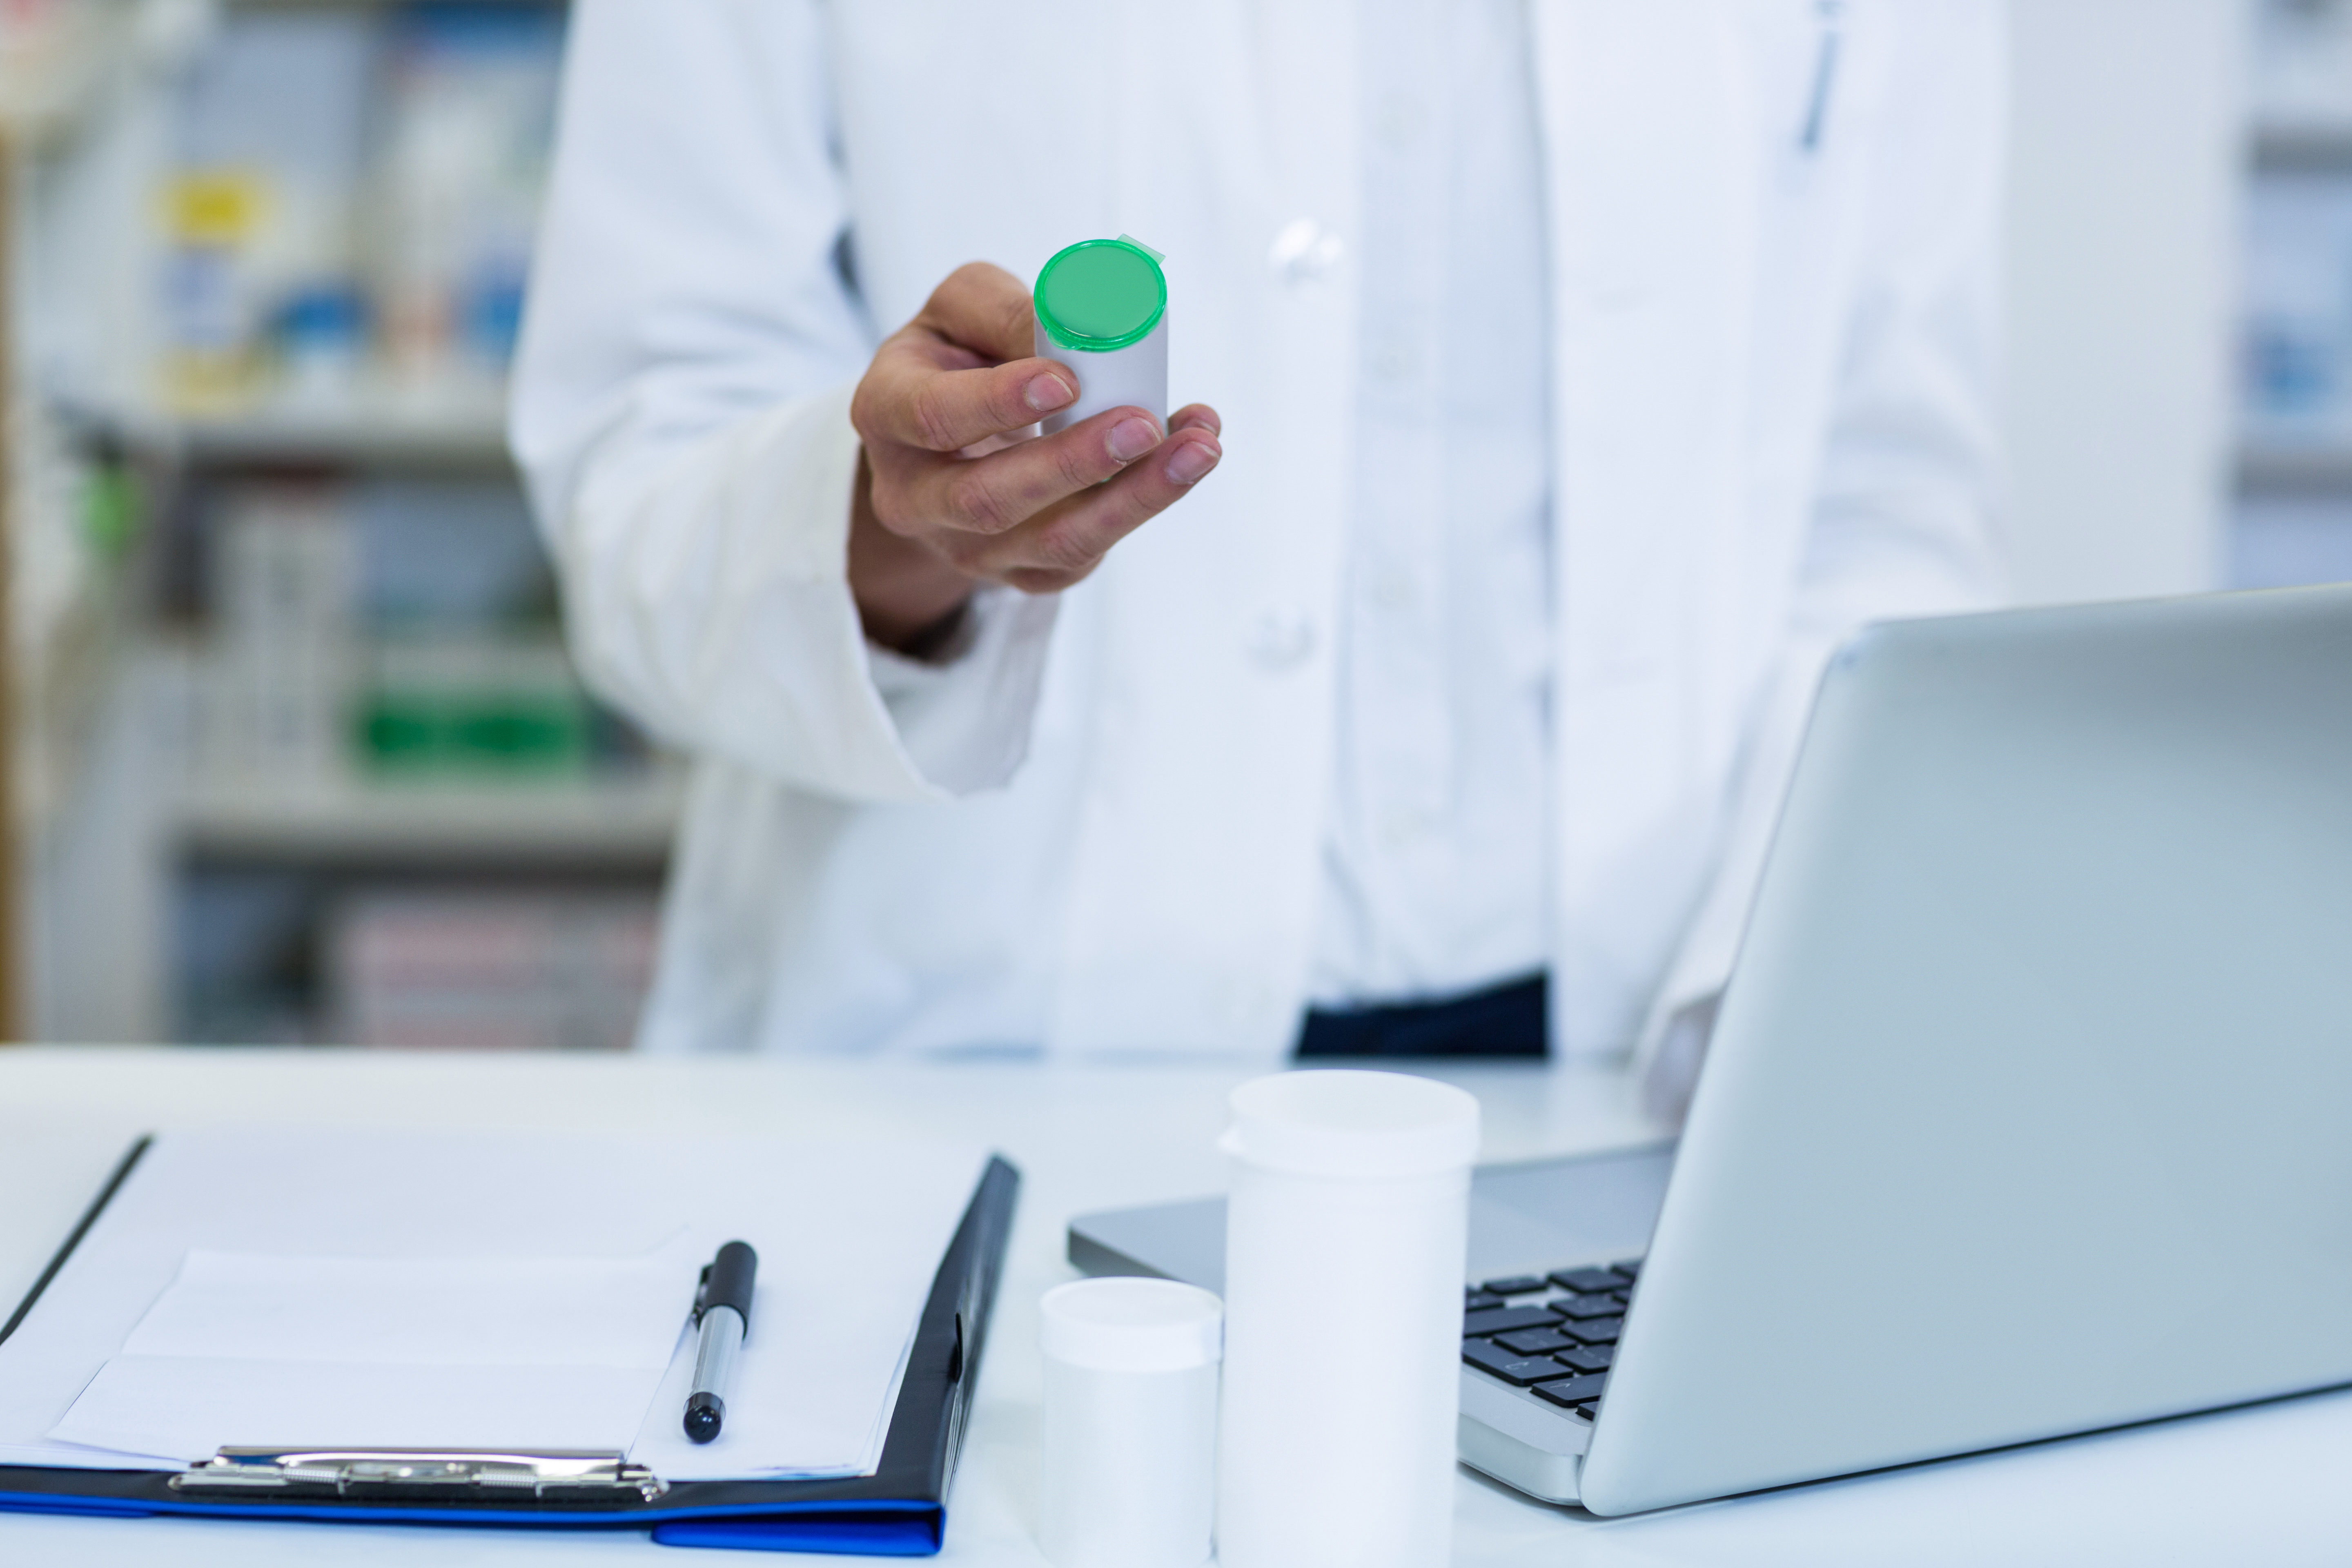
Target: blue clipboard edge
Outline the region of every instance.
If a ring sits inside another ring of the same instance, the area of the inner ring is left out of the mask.
[[[0,1467],[0,1510],[113,1517],[170,1516],[547,1529],[648,1529],[661,1544],[888,1556],[934,1555],[943,1542],[946,1490],[961,1449],[1021,1181],[1017,1168],[997,1154],[987,1164],[933,1281],[875,1475],[839,1480],[682,1482],[650,1504],[451,1505],[445,1498],[413,1503],[386,1499],[227,1502],[185,1499],[167,1489],[173,1472]],[[142,1139],[131,1148],[8,1325],[20,1322],[128,1175],[151,1140]]]
[[[321,1503],[245,1504],[142,1500],[39,1492],[0,1492],[0,1511],[124,1519],[167,1515],[200,1518],[497,1528],[598,1530],[650,1528],[655,1542],[667,1545],[891,1556],[933,1555],[941,1549],[945,1519],[944,1506],[935,1502],[878,1500],[853,1507],[828,1501],[771,1504],[753,1513],[738,1507],[650,1508],[620,1519],[603,1510],[550,1511],[524,1510]],[[0,1468],[0,1485],[5,1485],[25,1468]],[[148,1477],[159,1472],[116,1472]]]

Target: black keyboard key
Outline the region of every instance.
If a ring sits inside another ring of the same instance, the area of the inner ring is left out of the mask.
[[[1573,1319],[1583,1319],[1622,1315],[1625,1305],[1613,1295],[1586,1295],[1557,1299],[1546,1303],[1547,1308],[1563,1317]]]
[[[1465,1313],[1463,1332],[1465,1337],[1483,1337],[1536,1328],[1556,1328],[1558,1324],[1553,1313],[1545,1307],[1492,1309]]]
[[[1606,1373],[1592,1373],[1534,1384],[1534,1391],[1538,1396],[1556,1405],[1569,1406],[1598,1399],[1603,1394]]]
[[[1612,1316],[1563,1322],[1560,1326],[1562,1331],[1569,1333],[1584,1344],[1613,1344],[1619,1337],[1622,1321],[1621,1317]]]
[[[1492,1342],[1484,1341],[1465,1341],[1461,1347],[1462,1359],[1467,1364],[1488,1370],[1526,1359],[1514,1352],[1500,1348]]]
[[[1548,1357],[1518,1357],[1486,1342],[1475,1342],[1463,1346],[1463,1361],[1519,1386],[1559,1378],[1568,1368]]]
[[[1523,1276],[1491,1279],[1484,1282],[1480,1289],[1486,1294],[1504,1297],[1535,1294],[1547,1290],[1547,1281],[1541,1277]]]
[[[1600,1373],[1608,1371],[1613,1361],[1613,1344],[1591,1345],[1577,1345],[1562,1348],[1548,1348],[1547,1352],[1577,1373]]]
[[[1585,1268],[1557,1271],[1549,1276],[1551,1281],[1565,1289],[1583,1294],[1610,1291],[1622,1288],[1626,1281],[1608,1268]]]
[[[1465,1312],[1490,1310],[1506,1305],[1503,1298],[1478,1291],[1471,1291],[1465,1297]]]
[[[1616,1262],[1610,1266],[1612,1272],[1623,1276],[1627,1280],[1633,1280],[1638,1279],[1643,1259],[1637,1258]]]
[[[1577,1347],[1577,1342],[1554,1329],[1543,1328],[1497,1335],[1495,1342],[1516,1353],[1523,1355],[1545,1355]]]

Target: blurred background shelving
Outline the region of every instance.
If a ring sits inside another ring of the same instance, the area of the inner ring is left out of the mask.
[[[2352,4],[2345,0],[2258,0],[2252,53],[2234,516],[2229,532],[2227,575],[2233,585],[2259,587],[2352,578]]]
[[[552,583],[502,437],[507,382],[547,158],[565,9],[559,0],[0,0],[0,215],[7,224],[0,500],[7,510],[0,895],[0,1037],[610,1048],[625,1040],[646,983],[681,771],[585,693],[562,648]],[[2017,0],[2012,5],[2008,290],[2010,527],[2023,596],[2042,601],[2352,578],[2352,0]]]
[[[9,0],[0,9],[0,75],[37,86],[11,100],[15,195],[14,628],[20,914],[15,1032],[37,1037],[610,1049],[626,1043],[649,972],[658,890],[681,796],[680,771],[584,691],[563,648],[552,581],[503,439],[505,393],[549,148],[565,9],[551,0]]]

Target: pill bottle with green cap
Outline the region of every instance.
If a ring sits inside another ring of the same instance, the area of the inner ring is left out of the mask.
[[[1167,416],[1167,287],[1160,253],[1125,235],[1116,238],[1081,241],[1058,252],[1040,270],[1034,291],[1035,354],[1066,366],[1076,376],[1077,402],[1043,421],[1048,435],[1098,413],[1124,405],[1142,406],[1165,429]]]

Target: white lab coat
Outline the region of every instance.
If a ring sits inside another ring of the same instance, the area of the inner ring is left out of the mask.
[[[650,1047],[845,1051],[1040,1045],[1054,1052],[1283,1051],[1302,1007],[1332,761],[1334,626],[1350,502],[1359,116],[1349,0],[582,0],[575,9],[557,162],[520,370],[513,433],[559,566],[576,657],[593,686],[698,759],[643,1042]],[[1531,0],[1549,213],[1555,547],[1554,809],[1549,857],[1555,1051],[1620,1054],[1724,980],[1812,687],[1832,645],[1866,619],[1973,607],[1995,595],[1993,365],[2003,37],[1992,0]],[[866,646],[845,584],[844,551],[856,449],[846,401],[874,344],[960,262],[985,258],[1024,278],[1069,240],[1125,231],[1170,254],[1171,401],[1216,405],[1228,454],[1218,471],[1057,602],[988,592],[955,658],[921,668]]]

